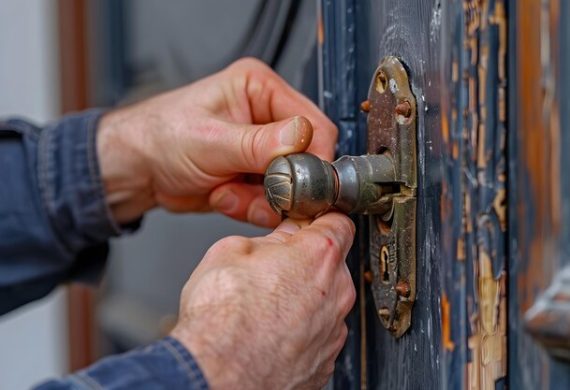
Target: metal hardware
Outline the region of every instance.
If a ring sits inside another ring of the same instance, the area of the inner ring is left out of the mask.
[[[370,215],[370,268],[373,275],[371,287],[380,321],[396,338],[402,336],[411,324],[411,314],[416,295],[416,201],[417,179],[416,140],[416,100],[411,90],[407,72],[403,65],[397,58],[389,56],[383,59],[373,75],[368,95],[369,109],[367,120],[368,124],[368,154],[380,153],[391,156],[394,162],[395,174],[394,181],[399,188],[391,194],[393,201],[393,210],[390,220],[381,215]]]
[[[368,99],[361,105],[361,109],[368,114],[368,154],[364,156],[343,156],[331,164],[311,154],[303,153],[275,158],[267,168],[264,181],[266,196],[273,209],[282,215],[295,218],[313,218],[333,209],[347,213],[370,214],[370,255],[371,287],[381,322],[396,337],[400,337],[410,326],[412,306],[416,295],[415,267],[416,263],[416,228],[415,224],[417,179],[416,164],[416,101],[410,89],[408,77],[404,67],[396,57],[388,57],[382,61],[373,78]]]
[[[346,213],[377,214],[386,215],[386,220],[390,218],[392,207],[391,189],[392,191],[395,174],[394,164],[388,155],[344,156],[331,164],[309,153],[301,153],[277,158],[267,168],[264,181],[266,192],[266,196],[273,209],[282,215],[295,218],[313,218],[326,212],[333,207],[337,210]]]

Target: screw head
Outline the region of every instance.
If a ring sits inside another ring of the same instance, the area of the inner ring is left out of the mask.
[[[368,100],[366,100],[362,102],[360,106],[361,111],[368,113],[370,110],[370,101]]]
[[[412,110],[410,102],[406,100],[404,100],[396,105],[395,110],[396,114],[400,115],[406,118],[410,118]]]
[[[399,296],[408,297],[410,296],[411,291],[409,283],[405,281],[400,281],[396,284],[395,289],[396,291]]]

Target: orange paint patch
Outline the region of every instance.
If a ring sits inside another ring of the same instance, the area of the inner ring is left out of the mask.
[[[444,349],[449,351],[453,351],[455,346],[454,342],[452,341],[451,336],[450,304],[448,300],[447,296],[444,292],[441,298],[441,312],[442,328],[441,326],[442,332],[442,341]]]

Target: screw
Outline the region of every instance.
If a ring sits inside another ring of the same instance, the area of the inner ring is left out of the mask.
[[[405,281],[401,281],[396,284],[395,289],[398,295],[405,297],[409,297],[411,292],[410,287],[410,285]]]
[[[403,101],[396,105],[395,110],[396,113],[408,119],[411,115],[411,110],[412,112],[411,106],[409,101]]]
[[[388,308],[384,307],[378,310],[378,312],[379,316],[383,319],[387,321],[389,319],[390,315],[390,311]]]
[[[373,274],[372,272],[368,270],[369,271],[365,271],[363,275],[364,276],[364,280],[368,283],[372,283],[373,281]]]
[[[370,102],[369,100],[365,100],[360,104],[360,108],[362,112],[368,113],[370,110]]]

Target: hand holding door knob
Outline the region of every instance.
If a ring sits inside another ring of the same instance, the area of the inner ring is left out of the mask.
[[[272,161],[266,170],[264,182],[266,196],[272,208],[281,215],[294,218],[314,218],[333,208],[344,213],[390,214],[392,206],[390,195],[394,185],[395,176],[394,165],[391,158],[387,155],[343,156],[331,164],[309,153],[300,153],[277,158]]]

